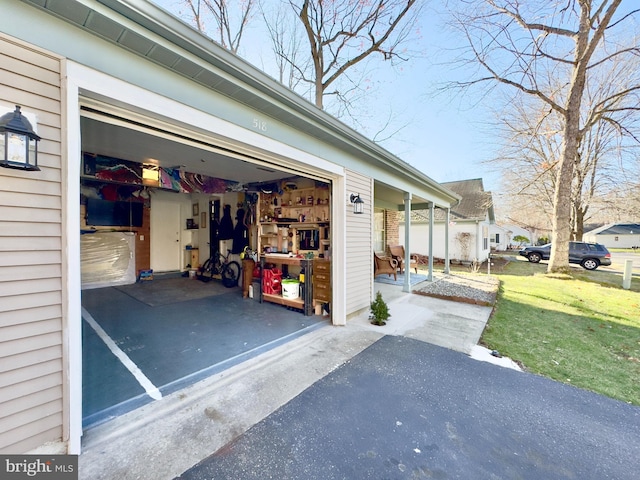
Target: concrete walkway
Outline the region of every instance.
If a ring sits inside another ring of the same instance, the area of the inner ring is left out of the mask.
[[[384,328],[370,325],[366,311],[360,317],[349,320],[346,327],[324,327],[162,399],[86,432],[79,462],[80,479],[132,479],[172,479],[222,447],[298,395],[306,389],[386,335],[407,337],[472,355],[491,312],[491,307],[477,306],[403,293],[399,287],[375,284],[389,305],[391,318]]]

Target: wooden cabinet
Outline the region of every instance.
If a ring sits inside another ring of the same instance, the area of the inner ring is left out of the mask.
[[[319,304],[330,303],[332,291],[331,288],[331,264],[330,260],[324,259],[315,259],[313,263],[312,286],[313,284],[313,297],[314,303]]]
[[[185,249],[184,261],[185,265],[185,269],[190,269],[188,268],[197,269],[199,266],[199,248],[192,248],[190,249]]]

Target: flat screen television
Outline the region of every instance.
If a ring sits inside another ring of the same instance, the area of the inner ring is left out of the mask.
[[[88,226],[99,226],[142,227],[143,221],[143,204],[139,202],[113,201],[102,200],[100,199],[88,198],[87,201],[86,221]]]

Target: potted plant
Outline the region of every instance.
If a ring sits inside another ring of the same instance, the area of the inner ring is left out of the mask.
[[[386,320],[391,316],[389,312],[388,306],[384,300],[383,300],[381,292],[377,292],[375,300],[370,304],[371,313],[370,315],[371,323],[375,325],[382,326],[386,325]]]

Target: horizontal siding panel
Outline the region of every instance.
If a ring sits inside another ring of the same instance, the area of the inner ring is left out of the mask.
[[[36,106],[43,110],[51,112],[58,112],[60,107],[57,100],[45,97],[23,90],[17,90],[9,86],[0,83],[0,98],[5,99],[10,98],[12,102],[23,107],[24,112],[31,110],[30,106]]]
[[[61,400],[57,400],[40,405],[31,409],[20,412],[12,416],[0,419],[0,432],[8,432],[18,428],[23,425],[37,421],[39,423],[48,418],[55,418],[62,415],[62,404]],[[47,430],[53,425],[46,425]],[[1,440],[4,435],[0,435]]]
[[[22,295],[11,297],[4,297],[0,303],[0,312],[8,312],[16,310],[28,309],[36,307],[40,307],[50,305],[56,305],[61,304],[61,291],[54,291],[52,292],[48,292],[33,294]]]
[[[4,237],[0,236],[2,240],[0,243],[0,251],[12,251],[19,252],[33,250],[57,250],[61,249],[61,237],[10,237],[8,236]]]
[[[5,389],[12,388],[17,390],[22,388],[22,384],[26,384],[31,381],[35,382],[46,377],[56,377],[61,375],[61,363],[60,359],[55,359],[0,373],[0,385],[3,385]],[[46,383],[47,380],[42,380],[42,382]]]
[[[4,352],[2,345],[12,340],[16,340],[31,337],[59,332],[61,329],[61,319],[50,319],[41,321],[2,327],[0,329],[0,338],[2,338],[2,342],[0,342],[0,351]]]
[[[44,405],[60,401],[61,393],[61,386],[58,384],[45,389],[39,390],[31,394],[25,394],[18,398],[15,398],[2,403],[2,410],[0,413],[0,422],[2,422],[2,418],[12,415],[17,415],[25,411],[39,408]]]
[[[41,82],[55,87],[60,88],[60,76],[58,72],[46,69],[37,64],[27,63],[19,59],[6,56],[0,70],[0,75],[3,79],[3,83],[9,83],[10,77],[3,74],[8,73],[13,73],[17,75],[39,80]]]
[[[38,155],[38,165],[41,169],[40,173],[41,181],[56,182],[61,181],[61,168],[60,157],[57,155],[40,155],[40,152]],[[56,143],[48,142],[47,145],[57,145]]]
[[[29,366],[35,365],[57,359],[59,361],[62,357],[62,350],[61,345],[56,345],[39,350],[27,352],[20,354],[4,358],[0,357],[0,372],[7,372],[16,369],[20,369]]]
[[[61,251],[29,251],[20,253],[19,255],[14,252],[6,252],[0,251],[0,265],[7,266],[29,266],[36,265],[61,264]],[[0,311],[2,311],[1,306]]]
[[[61,225],[58,223],[38,223],[40,224],[21,222],[14,222],[0,221],[0,237],[6,235],[28,237],[34,236],[53,237],[61,237]],[[0,280],[2,280],[2,273],[0,270]]]
[[[18,175],[16,172],[10,182],[2,181],[2,190],[6,192],[22,192],[32,194],[58,196],[62,196],[61,184],[53,182],[43,182],[39,179],[33,176],[25,177],[24,174]],[[6,170],[1,173],[8,176],[11,170]]]
[[[45,333],[33,336],[23,337],[19,337],[10,341],[4,341],[0,342],[0,364],[3,372],[11,368],[10,362],[8,361],[11,357],[29,352],[35,352],[46,349],[50,347],[62,344],[62,335],[60,331],[50,333]],[[0,332],[0,338],[4,338],[2,330],[9,327],[4,327]]]
[[[0,415],[5,416],[15,412],[23,410],[29,407],[15,408],[13,412],[8,412],[5,406],[10,402],[14,402],[24,397],[31,396],[38,393],[53,390],[60,390],[62,383],[62,372],[60,371],[51,374],[29,379],[26,381],[6,387],[0,388],[0,396],[4,401],[2,410],[0,410]],[[54,400],[50,398],[46,401]]]
[[[0,327],[15,325],[32,322],[60,318],[62,315],[62,309],[60,305],[49,305],[37,308],[32,308],[27,310],[0,312]]]
[[[57,278],[61,277],[61,265],[57,264],[51,265],[36,265],[17,267],[6,267],[0,268],[0,282],[9,282],[40,279]]]
[[[17,59],[27,64],[37,65],[42,70],[48,70],[57,73],[60,71],[60,59],[51,55],[47,55],[42,52],[29,48],[21,44],[19,44],[7,38],[0,37],[0,44],[3,54],[9,58]]]
[[[41,160],[40,153],[43,153],[43,157],[50,156],[52,152],[49,150],[43,150],[48,147],[53,145],[55,149],[59,148],[57,146],[61,144],[61,136],[62,132],[60,126],[52,126],[42,122],[38,117],[37,130],[37,134],[41,137],[47,139],[46,145],[44,143],[38,145],[43,147],[38,149],[38,159]],[[61,160],[57,157],[58,163]]]
[[[0,211],[0,221],[13,222],[27,222],[31,223],[35,222],[50,223],[60,223],[62,215],[60,209],[35,208],[15,207],[10,208],[2,208]]]
[[[28,452],[46,443],[60,441],[62,437],[61,416],[56,415],[48,418],[37,424],[29,424],[5,434],[0,434],[0,454],[23,452]],[[47,425],[51,427],[43,431],[41,428]],[[5,445],[4,441],[9,442]]]

